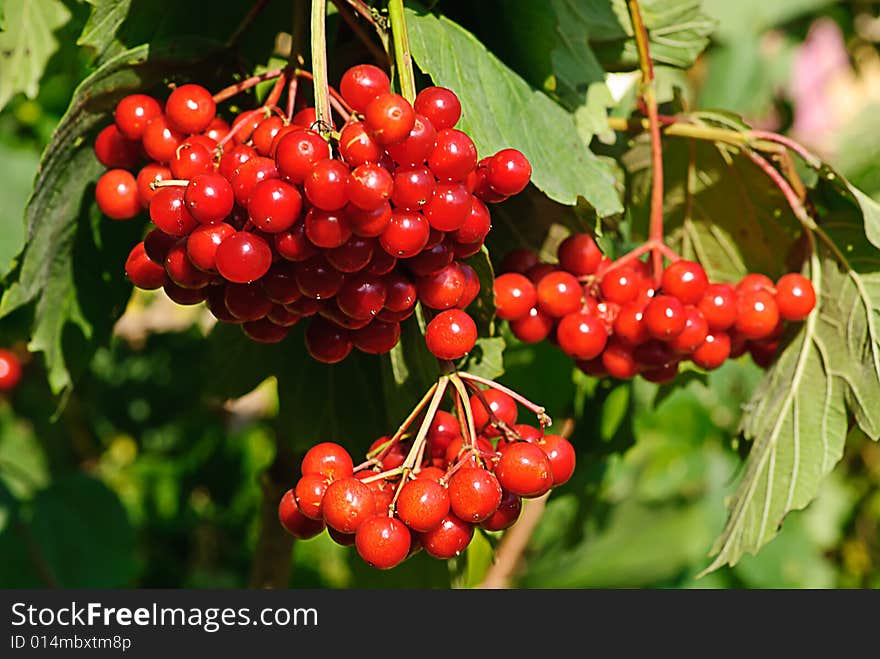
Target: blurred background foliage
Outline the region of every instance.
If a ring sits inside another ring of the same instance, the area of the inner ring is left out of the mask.
[[[0,585],[7,587],[241,587],[248,584],[260,527],[260,477],[283,442],[301,448],[325,439],[364,446],[375,438],[370,422],[357,437],[306,436],[310,420],[279,417],[275,385],[271,379],[240,400],[224,400],[222,387],[210,386],[225,358],[205,333],[198,310],[175,307],[159,296],[135,295],[110,345],[99,350],[64,407],[50,394],[40,360],[26,356],[17,315],[0,323],[0,344],[14,346],[26,360],[22,386],[0,401]],[[595,380],[573,370],[569,360],[549,345],[525,346],[508,336],[503,382],[546,405],[554,419],[572,418],[579,463],[574,479],[552,495],[520,560],[507,577],[513,587],[827,588],[880,587],[880,446],[853,436],[844,459],[807,511],[790,514],[779,536],[756,556],[696,580],[725,518],[724,504],[741,464],[736,432],[740,409],[761,373],[747,358],[726,365],[706,378],[694,377],[673,388]],[[717,23],[708,48],[688,72],[658,67],[664,98],[692,107],[719,107],[742,113],[752,124],[790,134],[829,160],[857,186],[880,199],[880,8],[873,2],[806,0],[704,0],[704,9]],[[90,70],[95,53],[76,44],[91,12],[87,2],[53,0],[69,17],[52,33],[57,43],[35,95],[15,94],[0,112],[0,276],[8,271],[25,238],[22,216],[40,156],[78,83]],[[484,581],[498,537],[482,537],[449,566],[420,554],[389,573],[378,573],[324,535],[295,545],[290,587],[474,587]],[[523,24],[505,19],[529,8],[528,0],[442,3],[442,10],[475,32],[493,51],[537,88],[548,85],[542,66],[546,43],[516,37]],[[371,401],[355,387],[331,402],[344,427],[357,427]],[[195,2],[161,3],[181,20],[161,20],[155,30],[167,36],[193,16]],[[620,72],[608,80],[617,101],[631,93],[634,75]],[[340,51],[341,68],[358,53]],[[389,429],[397,419],[381,419]]]

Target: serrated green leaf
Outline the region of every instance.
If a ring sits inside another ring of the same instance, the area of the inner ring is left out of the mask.
[[[866,219],[857,196],[831,169],[821,167],[812,199],[819,209],[820,229],[807,269],[819,296],[817,307],[793,337],[753,395],[740,424],[744,437],[753,441],[744,474],[731,503],[727,525],[713,548],[714,560],[704,573],[726,564],[734,565],[745,552],[755,553],[775,536],[787,512],[803,508],[815,498],[821,481],[841,459],[851,413],[861,429],[874,440],[880,439],[880,253],[865,239]]]
[[[489,155],[507,147],[518,148],[529,158],[533,168],[532,182],[553,200],[573,206],[581,196],[602,216],[619,213],[622,209],[612,178],[583,144],[571,115],[541,92],[535,90],[491,53],[470,33],[449,19],[408,10],[406,15],[409,27],[412,53],[420,68],[431,76],[435,83],[453,89],[461,99],[463,111],[459,127],[472,136],[481,155]]]
[[[123,45],[116,40],[116,34],[120,27],[128,16],[132,0],[87,0],[92,7],[91,13],[77,41],[77,45],[90,48],[94,51],[95,59],[99,59],[111,56],[125,49]]]
[[[36,97],[41,79],[47,63],[59,44],[52,33],[70,19],[71,13],[61,0],[5,0],[0,33],[0,110],[4,107],[13,95],[22,91],[30,98]]]
[[[495,337],[489,338],[485,337],[478,339],[474,348],[467,356],[462,370],[492,380],[496,379],[504,373],[504,363],[503,359],[505,346],[505,340],[501,337]]]
[[[121,313],[130,289],[122,274],[127,250],[136,240],[141,225],[138,221],[114,222],[98,217],[90,189],[104,169],[93,155],[92,139],[120,98],[131,91],[149,89],[171,75],[190,76],[209,63],[212,71],[218,69],[217,45],[201,40],[180,40],[172,44],[154,44],[130,50],[109,61],[81,83],[42,157],[34,190],[26,208],[27,240],[16,270],[8,276],[0,307],[0,319],[25,305],[34,304],[34,317],[30,350],[44,353],[51,388],[56,394],[71,387],[70,358],[84,360],[92,352],[87,346],[107,339],[113,322]]]

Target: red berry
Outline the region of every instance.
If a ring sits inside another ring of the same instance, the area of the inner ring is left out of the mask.
[[[390,569],[401,563],[408,556],[411,545],[411,533],[402,522],[392,517],[377,515],[362,523],[358,528],[355,538],[355,542],[358,553],[365,562],[377,569]]]
[[[704,341],[698,348],[694,350],[690,357],[695,364],[707,370],[718,368],[731,356],[731,341],[729,335],[725,332],[717,330],[711,330],[707,335]]]
[[[776,328],[780,317],[778,308],[773,294],[765,290],[753,290],[738,293],[736,329],[739,334],[748,339],[761,339],[770,336]]]
[[[272,146],[277,136],[284,126],[284,120],[276,115],[273,115],[262,120],[253,133],[251,138],[254,146],[259,154],[263,156],[272,156]]]
[[[477,337],[477,328],[472,318],[463,311],[456,309],[448,309],[440,313],[429,322],[425,334],[425,339],[428,349],[436,358],[446,360],[458,360],[474,348]]]
[[[498,269],[498,273],[516,272],[521,274],[525,274],[532,268],[539,264],[539,256],[533,251],[526,248],[517,248],[508,252],[504,257],[499,265]]]
[[[742,278],[736,287],[736,292],[741,295],[744,293],[754,291],[761,291],[775,293],[773,281],[765,275],[758,273],[749,273]]]
[[[518,412],[516,401],[507,394],[496,389],[487,389],[478,394],[473,394],[469,400],[477,432],[489,437],[499,436],[502,432],[492,425],[497,420],[511,427],[516,423]]]
[[[444,232],[457,230],[462,227],[470,214],[472,205],[472,197],[461,184],[440,182],[435,186],[433,195],[423,209],[424,215],[433,229]]]
[[[253,188],[248,206],[249,217],[257,228],[268,233],[279,233],[287,230],[298,220],[302,205],[302,198],[298,190],[293,186],[279,179],[268,179],[260,182]]]
[[[583,289],[577,278],[568,272],[560,271],[554,271],[541,278],[537,285],[537,293],[538,307],[552,317],[559,318],[580,310],[583,294]]]
[[[684,307],[678,299],[669,295],[657,295],[645,306],[644,317],[645,326],[652,337],[662,340],[670,340],[675,338],[684,331],[686,324],[686,317]]]
[[[523,190],[529,183],[532,171],[529,161],[519,150],[507,148],[500,151],[490,158],[488,165],[487,178],[490,187],[497,193],[508,196],[517,194]]]
[[[155,182],[172,179],[173,176],[169,168],[157,163],[149,163],[142,168],[138,173],[136,178],[138,191],[138,197],[143,208],[148,208],[151,201],[160,188],[152,189],[151,184]]]
[[[96,156],[100,163],[108,168],[133,169],[140,160],[140,143],[125,137],[113,123],[100,131],[95,140],[94,148]]]
[[[197,289],[188,289],[180,287],[168,278],[163,286],[163,290],[169,299],[179,305],[193,305],[201,303],[206,299],[208,287]]]
[[[594,274],[601,260],[602,254],[592,237],[588,234],[581,233],[568,236],[559,246],[557,252],[560,265],[563,269],[578,277]]]
[[[781,277],[776,284],[776,301],[780,316],[784,319],[790,321],[800,321],[806,318],[816,305],[816,295],[811,281],[799,273],[790,273]]]
[[[325,527],[323,520],[313,520],[303,515],[297,507],[295,497],[294,490],[290,489],[283,495],[278,508],[278,515],[279,521],[284,528],[296,538],[302,540],[308,539],[317,536]]]
[[[432,198],[435,186],[435,179],[432,173],[425,167],[415,167],[408,169],[400,169],[396,170],[393,181],[393,189],[391,198],[395,206],[400,209],[413,211],[422,209]]]
[[[553,479],[553,488],[561,485],[568,481],[574,473],[576,462],[576,456],[574,448],[570,442],[562,436],[554,434],[547,434],[536,443],[546,455],[550,463]]]
[[[354,465],[350,453],[342,446],[333,442],[321,442],[311,447],[304,455],[299,469],[303,475],[310,474],[317,474],[329,480],[339,480],[352,477]]]
[[[401,490],[397,502],[397,513],[400,519],[413,530],[419,532],[427,532],[439,526],[449,512],[450,506],[450,501],[447,489],[434,480],[426,478],[417,478],[406,483]]]
[[[154,117],[147,123],[142,136],[142,142],[145,152],[151,159],[161,163],[169,163],[174,157],[178,148],[183,142],[186,135],[171,127],[166,118],[162,114]]]
[[[202,223],[219,222],[226,218],[231,212],[235,202],[232,186],[222,175],[211,173],[204,173],[194,177],[185,189],[184,198],[187,209],[194,218]]]
[[[737,312],[737,296],[733,287],[729,284],[710,284],[697,305],[711,330],[725,330],[729,328],[736,322]]]
[[[331,483],[324,494],[322,510],[324,522],[330,527],[342,533],[355,533],[358,527],[365,521],[376,514],[374,497],[369,487],[356,478],[350,477],[336,480]]]
[[[186,207],[185,200],[185,188],[177,186],[162,187],[150,202],[149,213],[154,224],[166,234],[176,236],[184,236],[192,232],[199,224]]]
[[[665,269],[662,275],[661,288],[664,293],[676,297],[683,304],[693,305],[699,303],[706,291],[708,284],[708,279],[702,266],[698,263],[682,259],[671,264]]]
[[[247,208],[254,189],[261,181],[268,179],[274,179],[279,177],[279,173],[272,159],[259,156],[254,156],[243,163],[236,169],[230,181],[234,192],[235,200],[240,206]]]
[[[340,93],[353,110],[363,113],[371,101],[379,96],[390,92],[390,79],[382,69],[370,64],[359,64],[348,69],[342,76],[339,87]]]
[[[390,223],[392,218],[391,205],[386,201],[377,208],[371,211],[365,211],[357,207],[350,204],[343,209],[344,214],[353,233],[359,237],[368,238],[378,237],[383,233]]]
[[[323,520],[323,498],[329,483],[326,478],[318,474],[311,473],[303,475],[297,483],[294,489],[295,500],[298,508],[303,515],[310,519],[317,520]]]
[[[485,204],[477,198],[471,195],[471,207],[467,217],[462,225],[449,235],[458,243],[469,244],[473,244],[478,246],[478,251],[491,228],[491,217]]]
[[[505,490],[522,497],[537,497],[547,492],[553,485],[554,480],[550,460],[539,446],[526,442],[514,442],[505,445],[499,449],[500,457],[494,471],[499,483]]]
[[[165,263],[165,269],[169,277],[174,283],[183,288],[192,289],[203,288],[213,281],[211,275],[200,270],[191,262],[187,254],[186,245],[186,239],[182,239],[167,252]]]
[[[556,337],[560,348],[567,354],[577,360],[588,360],[597,357],[605,347],[608,334],[602,322],[597,316],[582,312],[576,312],[565,315],[559,322],[556,332]]]
[[[477,299],[481,289],[479,278],[475,270],[467,264],[461,263],[460,266],[464,279],[464,289],[460,298],[456,306],[460,309],[465,309]]]
[[[480,527],[488,531],[500,531],[508,528],[516,522],[520,515],[522,507],[521,497],[504,490],[498,509],[491,516],[480,523]]]
[[[461,131],[454,129],[444,129],[437,132],[436,145],[428,159],[428,165],[430,169],[437,178],[443,180],[464,181],[477,164],[477,153],[475,145],[469,136]]]
[[[634,356],[632,347],[613,337],[608,343],[601,356],[601,363],[603,370],[610,376],[619,379],[626,380],[635,377],[639,371],[639,366]]]
[[[114,220],[126,220],[135,217],[142,209],[138,193],[138,187],[135,177],[125,169],[111,169],[103,174],[98,181],[95,192],[96,201],[99,208],[103,214]]]
[[[383,156],[384,152],[382,148],[368,132],[362,122],[348,123],[342,130],[339,139],[339,150],[342,157],[349,166],[354,167],[367,163],[379,163]]]
[[[351,351],[352,345],[350,334],[347,330],[323,318],[316,317],[309,324],[305,333],[305,342],[307,350],[310,356],[317,361],[329,364],[337,363],[346,358]]]
[[[604,274],[600,283],[600,289],[603,298],[608,301],[623,305],[636,299],[640,288],[640,277],[633,269],[627,266],[621,266],[613,269]]]
[[[537,343],[547,338],[555,325],[554,318],[534,306],[525,316],[516,320],[510,321],[510,328],[515,337],[526,343]]]
[[[496,511],[500,504],[502,496],[502,490],[497,478],[493,473],[483,468],[466,466],[456,471],[449,480],[448,487],[451,512],[461,519],[473,523],[477,523],[488,518]]]
[[[304,296],[318,300],[328,299],[334,297],[340,289],[344,281],[343,274],[331,267],[323,256],[317,256],[299,264],[295,273],[295,279],[300,291]]]
[[[383,279],[374,275],[364,274],[356,274],[346,279],[336,296],[336,301],[341,311],[352,319],[370,320],[382,310],[386,300],[387,290]]]
[[[456,94],[451,90],[441,87],[427,87],[419,92],[414,102],[415,111],[427,117],[438,131],[444,129],[452,128],[457,122],[461,115],[461,104]]]
[[[422,165],[431,154],[436,144],[436,131],[432,123],[423,115],[417,113],[414,118],[414,124],[408,135],[400,141],[386,146],[386,152],[399,166],[411,166]]]
[[[324,211],[313,207],[307,213],[304,221],[305,233],[309,241],[318,248],[331,249],[339,247],[348,241],[352,235],[352,231],[346,215],[343,211]]]
[[[147,124],[150,120],[162,114],[162,109],[159,103],[152,97],[142,94],[133,94],[123,98],[117,105],[114,114],[115,123],[120,132],[129,140],[141,140]]]
[[[273,307],[273,302],[266,296],[265,292],[259,284],[230,284],[224,286],[224,305],[230,315],[242,322],[259,320],[265,317]]]
[[[399,322],[385,322],[376,318],[364,327],[353,332],[352,336],[355,347],[367,354],[385,354],[391,351],[399,341],[401,329]]]
[[[618,313],[614,323],[614,335],[619,339],[628,344],[633,346],[641,344],[648,340],[650,336],[644,321],[644,307],[640,304],[633,302],[622,307]]]
[[[685,320],[685,329],[668,343],[677,352],[684,354],[691,353],[703,343],[709,331],[708,325],[701,312],[696,308],[692,306],[687,306],[684,308]]]
[[[145,290],[154,290],[162,287],[165,281],[166,275],[165,269],[148,258],[143,242],[138,242],[130,252],[125,265],[125,273],[135,287]]]
[[[275,249],[281,257],[290,261],[298,262],[307,260],[318,254],[318,249],[310,242],[305,234],[305,228],[304,223],[298,223],[286,231],[274,234],[274,243]]]
[[[427,244],[430,234],[430,225],[421,213],[404,211],[394,211],[387,226],[379,237],[379,241],[385,251],[391,255],[400,258],[407,258],[417,255]]]
[[[364,111],[364,122],[366,127],[372,135],[380,144],[387,145],[393,144],[402,140],[408,136],[413,128],[415,120],[415,112],[407,100],[398,94],[387,92],[376,97],[368,104]]]
[[[325,256],[329,264],[341,272],[352,273],[360,271],[366,268],[372,259],[374,251],[374,243],[372,239],[353,235],[344,243],[338,247],[327,250]]]
[[[216,104],[210,92],[200,85],[192,84],[185,84],[173,89],[166,102],[165,113],[173,128],[183,133],[192,134],[199,133],[208,128],[216,113]]]
[[[419,299],[427,307],[440,310],[447,309],[457,306],[464,292],[465,282],[464,273],[458,263],[453,262],[435,273],[418,279],[417,286]]]
[[[215,254],[217,270],[226,280],[237,283],[249,283],[258,279],[267,273],[272,263],[272,251],[265,239],[253,233],[237,231],[222,241]]]
[[[459,555],[461,551],[465,549],[473,537],[474,526],[449,513],[438,526],[428,532],[421,534],[421,540],[426,553],[435,558],[447,560]]]
[[[320,209],[330,211],[342,209],[348,202],[347,188],[349,177],[349,168],[340,161],[330,158],[326,158],[316,163],[304,181],[304,192],[309,201],[316,207]]]
[[[238,168],[252,158],[257,157],[257,153],[255,149],[245,144],[241,144],[225,152],[221,158],[218,168],[219,173],[231,182]]]
[[[354,205],[363,210],[370,211],[379,208],[390,198],[393,187],[393,179],[391,174],[382,166],[372,163],[367,163],[356,167],[351,171],[346,188],[347,198]]]

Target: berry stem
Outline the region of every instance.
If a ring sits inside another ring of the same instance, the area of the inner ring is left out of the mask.
[[[290,123],[295,112],[295,105],[298,88],[298,79],[297,75],[293,75],[289,81],[288,90],[286,110],[286,124]]]
[[[215,152],[220,153],[223,146],[233,139],[233,138],[244,126],[250,122],[251,118],[260,113],[265,113],[265,109],[261,107],[240,115],[241,118],[237,124],[233,126],[229,132],[218,142],[215,148]]]
[[[165,187],[187,187],[190,182],[189,180],[179,179],[168,179],[164,180],[155,180],[150,183],[150,189],[154,190]]]
[[[396,443],[401,439],[408,428],[421,413],[424,408],[432,399],[440,382],[433,384],[419,402],[410,413],[392,437],[381,445],[366,455],[368,459],[383,455]]]
[[[448,385],[451,379],[451,376],[442,376],[439,379],[421,425],[410,449],[402,465],[404,470],[412,470],[416,465],[416,461],[426,439],[429,428],[439,408]]]
[[[290,72],[290,68],[288,67],[283,70],[281,75],[277,79],[272,89],[264,102],[263,107],[274,108],[280,99],[286,85]]]
[[[326,37],[326,22],[327,0],[312,0],[311,30],[312,77],[314,93],[317,130],[326,137],[332,129],[332,122],[327,64]]]
[[[213,99],[217,104],[232,97],[265,81],[279,78],[285,74],[286,68],[273,69],[260,74],[249,77],[225,88],[213,95]]]
[[[334,106],[337,110],[342,115],[347,119],[354,111],[337,90],[333,86],[328,85],[331,105],[335,100],[336,104]],[[297,76],[314,83],[314,76],[306,70],[299,69],[295,72]]]
[[[408,33],[405,17],[403,0],[389,0],[388,8],[391,25],[394,53],[395,66],[397,70],[402,96],[411,103],[415,102],[416,92],[416,87]]]
[[[506,394],[511,397],[536,415],[542,427],[548,426],[552,424],[552,420],[546,413],[545,408],[532,402],[516,392],[494,381],[466,372],[460,372],[456,375],[462,379],[479,383],[498,390]]]
[[[521,437],[518,433],[505,422],[496,415],[490,404],[485,398],[483,391],[478,385],[472,382],[467,382],[466,385],[477,397],[489,416],[489,424],[501,431],[504,436],[510,441],[515,441]]]
[[[636,259],[649,252],[658,251],[672,262],[682,259],[678,254],[664,243],[653,240],[649,240],[617,259],[600,267],[595,274],[583,277],[580,279],[600,279],[606,273],[627,264]]]
[[[628,6],[633,26],[642,77],[641,84],[641,95],[647,110],[651,143],[652,165],[652,185],[649,232],[649,239],[657,244],[663,243],[663,164],[659,117],[653,66],[650,56],[647,30],[642,18],[638,0],[628,0]],[[656,284],[659,284],[662,271],[662,254],[659,249],[653,249],[652,254],[652,270]]]
[[[361,3],[344,0],[331,0],[338,10],[340,15],[359,39],[370,52],[377,62],[389,63],[387,31],[379,27],[366,6]],[[354,14],[350,6],[356,7],[358,13],[365,17],[374,26],[379,37],[382,42],[382,47],[378,46],[365,31]],[[366,8],[366,14],[361,10]]]
[[[462,379],[463,374],[453,374],[449,376],[462,403],[467,427],[467,432],[464,439],[463,446],[468,449],[477,450],[477,434],[472,410],[469,401],[468,395]]]

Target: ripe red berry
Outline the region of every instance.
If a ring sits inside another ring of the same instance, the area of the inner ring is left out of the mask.
[[[228,180],[231,182],[238,168],[252,158],[257,157],[257,151],[247,144],[240,144],[229,150],[225,151],[220,161],[217,171]]]
[[[154,224],[166,234],[174,236],[184,236],[189,234],[200,224],[187,210],[184,197],[186,189],[178,186],[162,187],[150,201],[149,214]]]
[[[406,258],[416,256],[426,245],[430,235],[430,224],[420,212],[394,211],[385,229],[379,237],[379,241],[383,248],[388,254],[400,258]]]
[[[422,165],[431,154],[436,144],[436,131],[432,123],[423,115],[416,113],[414,119],[413,127],[407,136],[400,141],[386,146],[386,152],[392,158],[394,162],[401,166],[413,166]]]
[[[485,520],[495,512],[500,504],[502,496],[502,490],[497,478],[493,473],[483,468],[466,466],[456,471],[449,480],[448,487],[451,512],[464,521],[475,523]]]
[[[699,309],[711,330],[726,330],[736,322],[737,312],[737,297],[736,292],[730,284],[709,284],[698,304]]]
[[[316,317],[309,324],[305,333],[305,341],[307,350],[311,357],[320,362],[329,364],[338,363],[347,357],[353,347],[349,331],[323,318]]]
[[[169,277],[174,283],[183,288],[192,289],[203,288],[213,281],[211,275],[196,268],[187,255],[186,239],[182,239],[167,252],[165,263],[165,269]]]
[[[457,309],[448,309],[440,313],[429,322],[425,334],[425,339],[428,349],[436,358],[446,360],[458,360],[474,348],[477,337],[477,328],[472,318],[466,313]]]
[[[645,326],[652,337],[662,340],[672,340],[684,331],[686,324],[686,315],[682,303],[676,298],[669,295],[657,295],[651,299],[645,307],[644,316]]]
[[[203,271],[212,272],[216,271],[216,252],[220,244],[236,231],[231,225],[221,222],[212,224],[200,225],[187,237],[186,250],[190,261],[198,268]]]
[[[574,312],[563,317],[559,322],[556,332],[556,338],[561,349],[568,355],[577,360],[588,360],[597,357],[605,347],[608,335],[603,323],[597,316],[583,312]]]
[[[349,176],[349,169],[345,164],[338,160],[327,158],[317,162],[304,181],[304,192],[309,201],[316,207],[320,209],[330,211],[342,209],[349,201],[347,190]]]
[[[408,556],[411,545],[411,533],[402,522],[395,518],[382,515],[377,515],[362,523],[358,528],[355,538],[355,543],[358,553],[365,562],[377,569],[390,569],[401,563]]]
[[[589,234],[579,233],[567,237],[559,246],[557,252],[560,265],[563,269],[578,277],[594,274],[601,260],[602,254],[594,240]]]
[[[413,530],[419,532],[426,532],[438,527],[449,512],[450,506],[449,496],[447,489],[434,480],[426,478],[417,478],[406,483],[401,490],[397,502],[397,513],[400,519]]]
[[[537,284],[537,291],[538,307],[552,317],[559,318],[580,310],[583,293],[583,289],[576,277],[566,271],[554,271],[542,277]]]
[[[359,64],[348,69],[342,76],[339,87],[340,92],[347,103],[357,112],[363,113],[371,101],[379,96],[390,92],[390,79],[382,69],[370,64]]]
[[[95,193],[97,205],[103,214],[114,220],[126,220],[135,217],[142,209],[139,197],[136,179],[131,173],[123,169],[111,169],[103,174],[98,181]]]
[[[387,294],[387,290],[383,279],[377,276],[364,273],[352,275],[346,279],[336,296],[336,300],[340,310],[349,317],[354,319],[369,320],[376,316],[384,306]]]
[[[274,248],[281,257],[290,261],[299,262],[308,260],[318,254],[318,249],[310,242],[305,234],[305,228],[304,223],[297,223],[286,231],[274,234]]]
[[[192,134],[199,133],[208,128],[216,113],[216,104],[210,92],[200,85],[192,84],[185,84],[173,89],[166,102],[165,113],[169,122],[174,129],[183,133]]]
[[[142,94],[133,94],[123,98],[117,105],[114,114],[115,123],[121,133],[129,140],[141,140],[147,124],[153,118],[162,114],[162,109],[159,103],[152,97]]]
[[[391,351],[399,341],[401,329],[399,322],[385,322],[376,318],[364,327],[353,332],[352,336],[355,347],[367,354],[385,354]]]
[[[354,465],[350,453],[342,446],[334,442],[321,442],[311,447],[303,457],[300,468],[302,474],[317,474],[329,480],[339,480],[352,477]]]
[[[516,401],[509,395],[497,389],[487,389],[477,394],[473,394],[469,400],[477,432],[489,437],[495,437],[502,433],[491,424],[497,420],[511,427],[516,423],[518,412]]]
[[[684,354],[690,353],[699,347],[704,341],[709,331],[709,327],[701,312],[696,307],[690,306],[684,307],[685,321],[685,327],[682,332],[669,342],[670,346],[677,352]]]
[[[115,124],[111,124],[100,131],[95,140],[94,149],[97,158],[101,164],[108,168],[133,169],[140,160],[140,145],[138,141],[130,140],[121,133]]]
[[[536,306],[529,310],[528,314],[516,320],[510,321],[510,328],[512,333],[521,341],[528,343],[537,343],[547,338],[555,325],[554,318],[542,311]]]
[[[268,299],[265,292],[259,284],[234,284],[230,283],[225,285],[223,301],[225,307],[232,317],[242,322],[259,320],[265,317],[273,307],[272,301]]]
[[[702,266],[698,263],[682,259],[671,264],[665,269],[662,275],[661,288],[665,294],[676,297],[683,304],[693,305],[699,303],[705,292],[708,285],[708,279]]]
[[[251,138],[254,146],[259,154],[263,156],[272,156],[272,146],[277,136],[284,127],[284,121],[280,116],[273,115],[262,120],[253,133]],[[286,132],[291,132],[295,129],[290,129]]]
[[[301,513],[310,519],[317,520],[323,520],[323,498],[329,483],[327,479],[321,475],[313,473],[309,473],[302,476],[296,484],[294,491],[295,498],[297,506]]]
[[[253,189],[248,206],[249,217],[257,228],[268,233],[279,233],[287,230],[298,220],[302,207],[302,198],[297,188],[279,179],[268,179],[260,182]]]
[[[718,368],[731,356],[731,341],[729,336],[726,332],[718,330],[711,330],[707,335],[704,341],[698,348],[694,350],[690,357],[695,364],[707,370]]]
[[[459,555],[467,546],[473,537],[474,529],[473,525],[462,520],[450,513],[438,526],[428,532],[421,534],[420,538],[426,553],[435,558],[447,560]]]
[[[413,167],[415,168],[400,169],[396,170],[393,182],[393,189],[391,199],[396,207],[403,210],[420,210],[430,201],[433,195],[435,186],[435,179],[432,173],[425,167]]]
[[[380,163],[384,154],[383,149],[367,131],[363,122],[353,122],[347,124],[341,131],[339,139],[339,148],[340,154],[347,164],[353,168],[366,163]]]
[[[500,151],[490,158],[488,165],[487,178],[490,187],[497,193],[508,196],[520,193],[528,184],[531,178],[532,168],[527,158],[519,150],[507,148]]]
[[[313,245],[320,248],[331,249],[339,247],[347,242],[352,237],[352,230],[348,220],[348,217],[344,211],[324,211],[313,207],[307,213],[304,220],[304,227],[306,236]]]
[[[372,135],[380,144],[389,145],[401,141],[409,135],[415,123],[415,112],[407,100],[398,94],[387,92],[376,97],[368,104],[364,111],[364,122],[366,127]]]
[[[472,139],[464,132],[454,129],[438,130],[436,141],[436,145],[428,159],[428,167],[439,180],[464,181],[477,165],[477,151]]]
[[[554,434],[546,434],[535,444],[540,447],[546,455],[550,463],[553,477],[553,488],[561,485],[568,481],[574,473],[576,462],[576,456],[574,448],[570,442],[562,436]]]
[[[346,188],[347,198],[354,205],[363,210],[370,211],[379,208],[390,198],[393,187],[393,179],[391,174],[382,166],[372,163],[367,163],[356,167],[351,171]]]
[[[187,209],[196,220],[203,223],[219,222],[226,218],[232,211],[235,201],[232,186],[222,175],[211,173],[204,173],[194,177],[185,189],[184,198]]]
[[[609,271],[604,274],[600,283],[600,289],[603,298],[608,301],[623,305],[636,299],[640,288],[640,277],[630,266],[620,266]]]
[[[136,178],[138,191],[138,197],[143,208],[148,208],[151,201],[154,196],[158,192],[159,188],[153,189],[150,185],[155,182],[172,179],[173,177],[169,168],[157,163],[149,163],[142,168],[138,173]]]
[[[297,507],[295,497],[294,490],[290,489],[283,495],[279,504],[278,513],[279,521],[284,528],[296,538],[302,540],[308,539],[317,536],[325,527],[323,520],[313,520],[303,515]]]
[[[478,251],[491,228],[491,217],[485,203],[471,195],[471,208],[464,222],[457,230],[453,231],[450,235],[457,243],[477,245],[477,251]]]
[[[125,271],[128,278],[134,286],[143,290],[154,290],[162,287],[166,278],[165,268],[154,262],[147,256],[143,242],[139,242],[131,250],[126,260]]]
[[[254,156],[243,163],[236,169],[230,181],[234,192],[235,200],[240,206],[247,208],[254,189],[262,180],[278,178],[279,174],[273,159],[258,156]]]
[[[550,460],[539,446],[526,442],[514,442],[505,445],[499,449],[500,457],[494,471],[499,483],[505,490],[522,497],[537,497],[547,492],[553,485],[554,480]]]
[[[171,127],[165,116],[160,114],[149,121],[143,131],[142,142],[145,152],[151,159],[161,163],[169,163],[174,157],[178,148],[183,142],[186,135]]]
[[[816,305],[816,296],[814,288],[810,280],[798,273],[790,273],[781,277],[776,284],[776,301],[780,316],[784,319],[790,321],[800,321],[806,318]]]
[[[615,378],[625,380],[635,377],[639,371],[639,365],[635,359],[633,347],[612,336],[601,356],[601,366],[608,375]],[[597,378],[603,374],[596,374]]]
[[[494,296],[497,316],[502,319],[512,321],[525,317],[537,302],[537,291],[533,283],[526,277],[518,273],[505,273],[495,278],[494,285]]]
[[[461,115],[461,104],[456,94],[451,90],[441,87],[427,87],[419,92],[414,102],[415,111],[427,117],[438,131],[454,127]]]
[[[222,241],[216,252],[215,256],[217,270],[226,280],[237,283],[249,283],[258,279],[267,273],[272,263],[272,251],[265,239],[251,232],[237,231]]]
[[[334,480],[328,487],[323,498],[322,512],[325,523],[330,527],[342,533],[355,533],[358,527],[365,521],[376,514],[375,503],[371,489],[359,480],[352,477]]]
[[[465,286],[465,275],[458,263],[453,262],[435,273],[419,278],[417,284],[418,296],[421,302],[427,307],[440,310],[447,309],[457,306],[463,295]]]
[[[742,278],[736,286],[736,292],[741,295],[744,293],[754,291],[763,291],[773,293],[775,292],[773,281],[765,275],[758,273],[749,273]]]
[[[294,183],[301,183],[309,176],[317,163],[330,157],[330,152],[328,144],[317,132],[309,130],[298,130],[285,135],[278,143],[275,158],[280,174]]]
[[[323,256],[319,255],[300,263],[296,269],[295,274],[296,283],[300,291],[304,296],[317,300],[329,299],[336,295],[344,282],[344,275],[330,266]]]
[[[779,311],[774,297],[769,291],[752,289],[738,294],[736,329],[743,337],[754,340],[768,337],[774,332],[779,321]]]
[[[491,516],[480,523],[480,527],[488,531],[500,531],[508,528],[516,522],[520,515],[522,507],[521,497],[504,490],[498,509]]]

